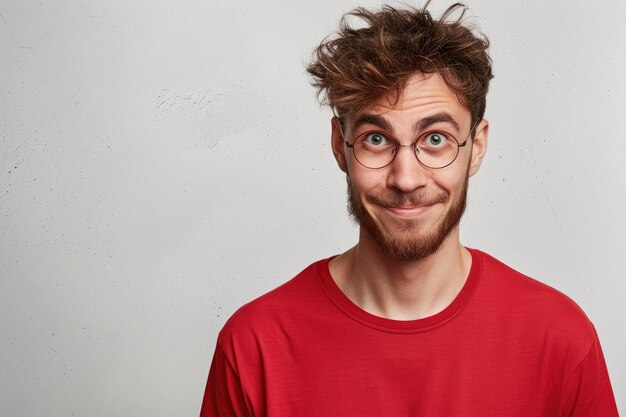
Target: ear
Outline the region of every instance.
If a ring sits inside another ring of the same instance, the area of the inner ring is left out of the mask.
[[[346,148],[343,135],[339,123],[340,123],[337,117],[333,117],[331,120],[331,127],[332,131],[331,136],[331,145],[333,153],[339,167],[342,171],[347,173],[347,169]]]
[[[487,149],[488,139],[489,122],[485,119],[483,119],[476,125],[476,132],[473,140],[471,141],[472,147],[471,159],[469,169],[469,176],[472,176],[478,172]]]

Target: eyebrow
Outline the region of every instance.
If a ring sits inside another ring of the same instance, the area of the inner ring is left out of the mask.
[[[359,127],[365,124],[369,124],[374,125],[384,130],[394,133],[393,127],[390,124],[384,117],[378,115],[365,114],[358,116],[355,120],[353,124],[353,130],[355,130]]]
[[[458,123],[453,116],[448,113],[444,112],[441,112],[428,116],[422,119],[414,125],[415,131],[421,131],[436,123],[448,123],[454,127],[457,132],[460,131],[460,127]]]
[[[446,112],[441,112],[425,117],[414,124],[414,131],[419,132],[437,123],[449,123],[457,132],[460,131],[460,126],[453,116]],[[357,117],[354,122],[353,127],[354,130],[365,124],[370,124],[378,127],[391,133],[394,133],[394,130],[390,123],[383,117],[379,115],[364,114]]]

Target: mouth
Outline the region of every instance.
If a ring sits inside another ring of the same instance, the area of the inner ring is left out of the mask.
[[[421,215],[427,211],[435,205],[433,204],[427,205],[417,206],[406,205],[391,207],[385,207],[385,209],[393,214],[393,215],[404,218],[411,218],[416,217]]]

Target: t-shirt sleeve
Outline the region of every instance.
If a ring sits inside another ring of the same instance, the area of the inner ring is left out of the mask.
[[[210,369],[200,414],[200,417],[246,417],[250,416],[246,407],[239,377],[234,369],[229,362],[218,342]]]
[[[597,336],[583,360],[575,369],[566,382],[564,390],[564,405],[562,417],[618,417],[618,412],[607,369],[601,347]]]

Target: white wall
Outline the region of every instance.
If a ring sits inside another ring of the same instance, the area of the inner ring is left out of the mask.
[[[0,327],[0,416],[197,416],[217,333],[228,316],[240,305],[280,284],[315,260],[344,250],[355,242],[356,230],[345,211],[345,179],[333,162],[329,144],[329,111],[319,109],[303,68],[313,47],[335,28],[340,15],[358,4],[348,0],[292,1],[63,1],[5,0],[0,2]],[[468,0],[473,20],[490,37],[496,74],[488,100],[487,118],[491,121],[490,148],[481,172],[471,183],[470,206],[462,225],[463,243],[490,252],[510,265],[565,292],[581,305],[598,328],[620,410],[626,413],[625,303],[626,169],[626,4],[620,0],[551,2]],[[442,10],[449,2],[435,1],[434,10]]]

